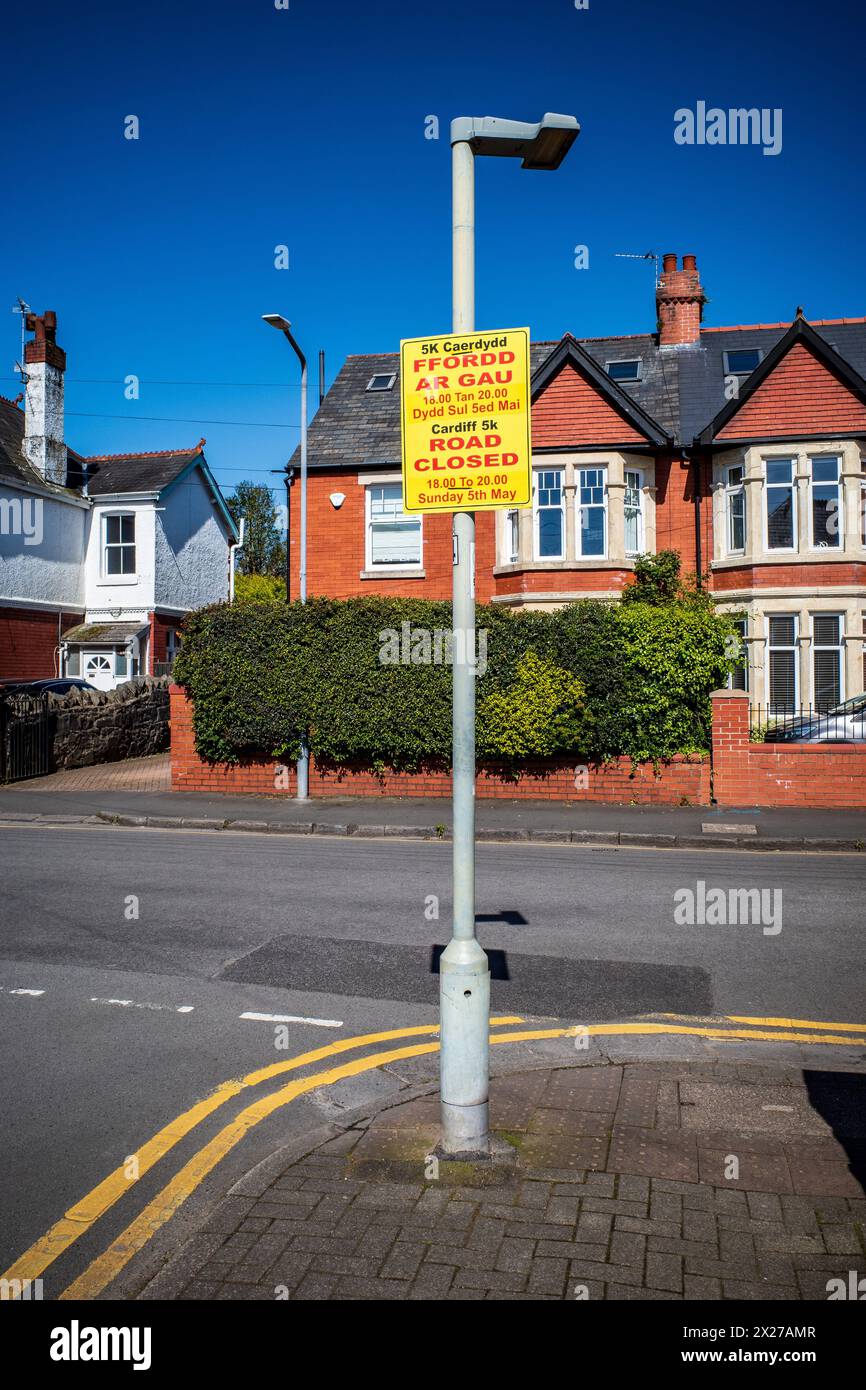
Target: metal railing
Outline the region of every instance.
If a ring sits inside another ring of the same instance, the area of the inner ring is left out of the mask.
[[[866,740],[866,705],[854,710],[838,704],[830,708],[811,705],[802,705],[785,707],[776,705],[755,705],[750,707],[750,736],[753,741],[768,742],[807,742],[812,743],[835,742],[854,742]]]

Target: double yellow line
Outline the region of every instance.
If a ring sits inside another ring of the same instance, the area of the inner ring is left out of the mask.
[[[137,1176],[130,1180],[124,1166],[118,1167],[60,1219],[0,1277],[7,1279],[34,1280],[93,1225],[151,1168],[210,1114],[247,1088],[360,1047],[414,1037],[433,1036],[433,1040],[380,1051],[292,1081],[244,1108],[187,1162],[115,1240],[60,1295],[60,1299],[92,1299],[102,1292],[134,1255],[164,1225],[206,1177],[252,1128],[304,1093],[393,1062],[435,1052],[439,1047],[437,1026],[429,1025],[363,1035],[334,1042],[219,1085],[210,1095],[175,1118],[137,1151]],[[576,1036],[684,1034],[718,1040],[749,1040],[844,1045],[866,1042],[866,1025],[818,1022],[796,1019],[729,1016],[723,1020],[703,1022],[644,1021],[491,1033],[491,1045]],[[518,1016],[492,1018],[492,1028],[523,1022]],[[666,1021],[684,1016],[660,1015]]]

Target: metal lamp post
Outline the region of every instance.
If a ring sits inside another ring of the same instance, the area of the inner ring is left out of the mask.
[[[456,512],[453,517],[453,809],[453,937],[440,959],[440,1082],[442,1134],[440,1149],[444,1155],[489,1153],[489,1017],[490,977],[487,957],[475,934],[475,520],[473,512]],[[536,125],[490,117],[454,119],[451,126],[452,163],[453,333],[474,332],[474,161],[476,155],[521,157],[524,168],[555,170],[580,132],[575,117],[548,114]]]
[[[306,602],[307,596],[307,360],[291,331],[291,323],[279,314],[262,315],[263,321],[282,332],[299,360],[301,367],[300,446],[300,522],[299,597],[302,604]],[[297,765],[297,800],[309,799],[309,752],[304,739]],[[287,568],[289,562],[287,553]]]

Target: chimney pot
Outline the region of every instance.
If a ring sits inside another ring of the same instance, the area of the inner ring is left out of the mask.
[[[666,275],[677,270],[677,255],[674,253],[665,253],[663,257],[663,271]]]

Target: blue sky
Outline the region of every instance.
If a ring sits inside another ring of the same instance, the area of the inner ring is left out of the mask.
[[[800,302],[811,319],[864,313],[864,212],[861,93],[862,13],[836,0],[819,7],[802,0],[732,0],[720,5],[594,0],[580,12],[571,0],[487,0],[414,6],[403,0],[291,0],[287,11],[266,0],[70,4],[45,1],[12,9],[4,21],[4,214],[0,228],[0,393],[15,396],[21,321],[10,311],[20,294],[39,312],[53,307],[68,357],[67,439],[84,453],[169,448],[207,439],[206,454],[224,489],[243,477],[270,483],[297,440],[297,377],[285,343],[258,320],[268,310],[287,314],[311,360],[315,403],[316,353],[325,348],[329,383],[347,353],[396,350],[400,339],[450,327],[449,122],[457,114],[493,114],[535,121],[546,110],[576,114],[583,133],[557,174],[523,172],[515,160],[483,160],[478,167],[477,327],[530,325],[534,338],[650,331],[655,327],[652,269],[614,252],[695,252],[708,296],[706,324],[789,320]],[[774,158],[755,147],[677,146],[673,112],[701,100],[712,106],[783,108],[783,148]],[[125,400],[122,380],[133,372],[142,380],[140,400]],[[124,140],[124,117],[140,119],[139,140]],[[589,247],[589,269],[574,269],[574,246]],[[275,269],[274,247],[289,247],[290,269]],[[440,140],[425,140],[425,117],[440,120]]]

